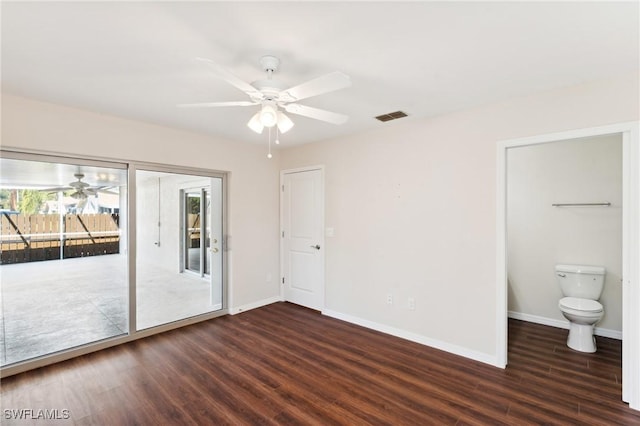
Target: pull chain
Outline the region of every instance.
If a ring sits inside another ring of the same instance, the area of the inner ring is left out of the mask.
[[[271,149],[271,127],[269,127],[268,134],[268,153],[267,158],[271,159],[272,158]]]

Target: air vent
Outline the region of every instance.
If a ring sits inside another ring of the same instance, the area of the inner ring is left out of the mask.
[[[374,118],[382,122],[385,122],[405,117],[407,116],[407,114],[401,111],[395,111],[397,112],[393,112],[377,116]]]

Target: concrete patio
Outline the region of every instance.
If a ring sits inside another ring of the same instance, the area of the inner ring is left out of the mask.
[[[128,305],[127,260],[124,255],[109,255],[5,265],[0,266],[0,365],[7,365],[47,354],[128,333]],[[212,293],[210,283],[194,274],[171,272],[139,263],[137,267],[137,330],[143,329],[221,309],[221,289]]]

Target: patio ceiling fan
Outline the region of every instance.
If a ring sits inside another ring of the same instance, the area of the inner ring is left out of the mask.
[[[279,58],[272,56],[263,56],[260,60],[261,67],[267,73],[266,78],[249,83],[244,81],[228,70],[208,59],[200,58],[195,58],[209,67],[213,74],[245,93],[249,99],[244,101],[216,102],[211,102],[187,104],[179,104],[178,107],[205,107],[259,106],[259,110],[253,115],[247,124],[250,129],[260,134],[265,127],[270,128],[276,126],[280,133],[285,133],[293,127],[294,123],[282,111],[334,124],[343,124],[349,119],[346,115],[299,104],[298,101],[345,88],[351,86],[351,80],[346,74],[336,71],[292,87],[287,88],[283,83],[273,78],[273,73],[277,71],[280,63]]]
[[[74,176],[77,180],[69,183],[68,186],[64,186],[52,188],[49,188],[43,191],[52,192],[58,192],[63,191],[74,190],[74,192],[70,194],[70,198],[71,197],[78,200],[86,200],[89,196],[93,196],[97,195],[98,191],[106,187],[103,186],[93,186],[81,180],[86,176],[82,173],[75,173]]]

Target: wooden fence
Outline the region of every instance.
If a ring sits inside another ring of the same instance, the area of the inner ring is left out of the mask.
[[[0,251],[0,264],[6,264],[89,256],[119,253],[120,237],[118,214],[67,214],[63,216],[42,214],[27,215],[2,212],[1,216]]]

